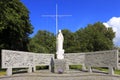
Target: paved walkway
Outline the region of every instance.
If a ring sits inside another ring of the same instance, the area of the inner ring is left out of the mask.
[[[117,75],[111,76],[107,74],[103,73],[91,73],[87,72],[75,71],[70,71],[69,73],[59,74],[55,73],[51,73],[48,71],[39,71],[37,72],[32,73],[28,73],[14,74],[14,75],[9,77],[5,76],[4,77],[0,77],[0,80],[120,80],[120,76]]]

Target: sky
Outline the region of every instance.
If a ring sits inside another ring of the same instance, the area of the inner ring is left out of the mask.
[[[21,0],[21,1],[27,8],[30,12],[30,15],[29,13],[31,23],[34,28],[34,31],[32,35],[30,35],[31,37],[35,35],[36,34],[38,30],[45,30],[49,31],[53,33],[56,33],[56,29],[55,18],[53,17],[44,17],[41,15],[55,15],[56,11],[56,3],[58,6],[58,14],[61,15],[73,15],[71,16],[63,17],[59,17],[58,20],[58,29],[67,29],[73,32],[77,31],[78,29],[86,27],[89,24],[94,24],[94,23],[99,21],[103,23],[106,27],[112,27],[114,31],[115,33],[116,31],[116,36],[113,41],[116,46],[120,46],[120,27],[120,0]]]

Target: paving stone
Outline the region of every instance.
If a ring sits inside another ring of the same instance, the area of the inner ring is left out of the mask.
[[[4,77],[0,77],[0,80],[120,80],[120,76],[117,75],[111,76],[107,74],[103,73],[93,73],[78,71],[71,71],[68,73],[61,74],[53,73],[52,73],[48,71],[44,70],[45,71],[40,71],[32,73],[26,73],[18,74],[14,74],[14,75],[9,77],[5,76]]]

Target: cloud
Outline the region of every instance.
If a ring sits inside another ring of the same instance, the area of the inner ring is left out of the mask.
[[[107,27],[112,27],[114,32],[116,32],[116,35],[114,39],[113,40],[113,41],[116,46],[120,46],[120,17],[112,17],[109,21],[102,23]]]

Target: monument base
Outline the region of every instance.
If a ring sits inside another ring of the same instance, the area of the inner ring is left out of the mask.
[[[60,50],[56,52],[57,56],[57,59],[64,59],[64,49]]]
[[[59,73],[59,74],[63,73],[67,71],[66,68],[66,60],[62,59],[54,59],[54,73]]]

